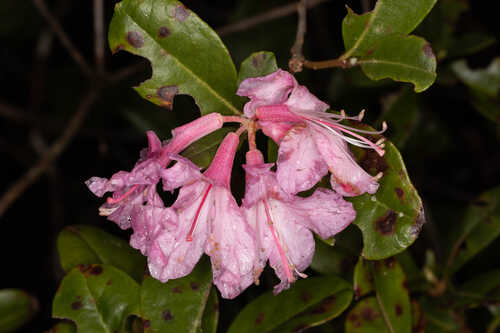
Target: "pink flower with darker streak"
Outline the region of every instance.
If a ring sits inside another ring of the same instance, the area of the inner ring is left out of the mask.
[[[99,208],[100,215],[105,216],[110,220],[116,223],[123,229],[130,228],[133,214],[135,207],[145,205],[156,207],[163,207],[164,205],[156,190],[156,186],[161,179],[166,167],[170,161],[169,154],[179,152],[198,139],[222,127],[223,119],[219,113],[212,113],[185,125],[172,130],[172,138],[164,146],[153,131],[147,131],[148,143],[148,148],[141,152],[141,157],[134,167],[130,172],[122,171],[117,172],[109,179],[97,177],[93,177],[85,182],[89,189],[100,198],[107,192],[113,192],[112,197],[107,198],[106,203]]]
[[[363,112],[357,117],[347,117],[343,114],[339,115],[325,112],[329,107],[326,103],[322,102],[309,92],[306,87],[299,85],[292,75],[282,70],[278,71],[267,76],[247,79],[242,82],[236,94],[251,98],[244,108],[246,116],[258,118],[259,127],[279,145],[277,168],[277,178],[281,187],[287,192],[292,194],[310,189],[330,171],[331,175],[330,182],[333,189],[344,196],[356,196],[366,192],[372,194],[377,191],[379,175],[372,177],[355,162],[349,149],[347,143],[366,148],[376,150],[381,156],[384,152],[382,142],[373,143],[360,134],[379,134],[385,130],[386,124],[381,132],[371,132],[355,129],[339,123],[342,119],[350,119],[361,120]]]
[[[169,155],[177,164],[163,172],[165,190],[171,190],[182,185],[177,199],[172,207],[158,210],[138,211],[138,225],[133,225],[138,242],[134,244],[136,248],[140,248],[148,257],[148,264],[152,276],[162,282],[187,275],[191,272],[203,253],[211,257],[213,280],[224,298],[234,298],[250,285],[254,280],[254,265],[256,258],[256,248],[253,234],[230,191],[230,178],[233,162],[239,139],[235,133],[229,133],[219,147],[210,167],[201,175],[199,168],[188,160],[181,157]]]
[[[282,282],[273,288],[276,294],[287,288],[299,277],[306,277],[302,272],[310,265],[314,252],[315,245],[312,230],[325,239],[331,237],[341,231],[350,224],[355,217],[355,212],[351,203],[344,201],[339,194],[327,189],[318,189],[309,197],[303,198],[284,192],[279,185],[274,172],[269,170],[274,164],[264,164],[262,154],[257,150],[252,150],[247,153],[247,163],[244,167],[246,172],[246,191],[243,206],[248,222],[255,231],[258,255],[257,276],[262,271],[268,261]]]

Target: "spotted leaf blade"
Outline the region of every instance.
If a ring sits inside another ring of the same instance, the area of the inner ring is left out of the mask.
[[[350,147],[361,166],[372,175],[383,172],[383,176],[379,182],[380,186],[377,192],[372,195],[367,194],[347,199],[354,204],[357,215],[353,223],[361,229],[364,246],[361,254],[365,259],[378,260],[387,258],[403,251],[415,241],[425,220],[422,202],[408,175],[401,155],[397,149],[391,142],[387,141],[385,145],[385,153],[382,157],[372,150]],[[368,130],[373,130],[370,126],[360,124],[355,126]],[[374,136],[374,141],[378,140],[380,136]]]
[[[124,271],[138,281],[140,281],[146,268],[146,259],[136,250],[130,247],[127,242],[98,228],[86,225],[75,225],[67,227],[60,232],[57,241],[57,246],[62,267],[67,273],[79,265],[100,264],[106,264],[111,265]]]
[[[386,78],[390,78],[396,81],[413,83],[415,92],[422,92],[431,86],[434,82],[436,78],[436,58],[429,43],[425,39],[415,36],[392,35],[382,39],[371,49],[371,53],[363,57],[359,62],[364,73],[372,80],[378,80]]]
[[[139,285],[125,273],[111,266],[105,265],[82,265],[68,273],[63,280],[54,298],[52,312],[54,318],[67,319],[74,321],[79,333],[93,333],[124,332],[125,322],[129,315],[139,315],[140,290]]]
[[[124,50],[146,58],[151,62],[153,72],[152,77],[135,88],[142,97],[156,104],[171,109],[175,94],[184,94],[191,95],[199,107],[202,114],[217,112],[225,114],[240,114],[241,101],[235,94],[237,86],[237,77],[235,67],[225,46],[215,32],[195,14],[177,0],[124,0],[115,6],[114,16],[110,24],[108,39],[110,47],[113,52]]]
[[[209,262],[208,257],[203,257],[192,272],[188,276],[163,283],[151,277],[145,278],[141,287],[141,317],[148,322],[145,332],[183,332],[190,333],[199,332],[201,329],[204,321],[207,329],[211,325],[206,321],[211,321],[212,325],[216,325],[216,318],[202,320],[203,315],[214,316],[218,314],[215,312],[205,311],[212,285],[212,275]]]
[[[297,281],[290,289],[284,291],[276,296],[270,291],[262,295],[246,306],[238,315],[230,327],[228,333],[263,332],[287,332],[300,331],[306,328],[318,325],[334,318],[339,315],[348,307],[351,302],[353,294],[351,286],[343,280],[334,276],[326,276],[324,277],[315,277]]]

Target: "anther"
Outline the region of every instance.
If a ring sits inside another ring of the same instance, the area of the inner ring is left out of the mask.
[[[383,175],[383,172],[379,172],[377,175],[373,176],[373,180],[377,181],[381,179]]]
[[[358,115],[358,121],[362,121],[362,120],[364,117],[365,113],[365,109],[362,109],[360,113]]]

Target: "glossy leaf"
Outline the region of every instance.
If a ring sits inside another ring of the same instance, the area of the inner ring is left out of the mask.
[[[451,65],[454,72],[462,82],[463,81],[467,86],[473,89],[484,93],[490,96],[496,96],[500,90],[500,57],[496,57],[486,69],[477,69],[473,70],[469,68],[465,60],[458,60]]]
[[[380,119],[387,122],[390,125],[386,134],[391,141],[398,149],[402,149],[418,125],[420,118],[420,113],[417,96],[415,93],[408,89],[404,88],[397,94],[389,96],[384,104],[384,109]]]
[[[342,30],[346,52],[343,56],[344,59],[353,56],[365,56],[380,39],[394,33],[407,34],[414,30],[417,25],[421,22],[433,7],[437,0],[402,1],[398,0],[378,0],[373,11],[360,15],[355,14],[352,10],[348,9],[348,15],[343,19]]]
[[[238,75],[238,85],[245,79],[250,78],[264,76],[272,73],[278,70],[278,68],[274,54],[271,52],[263,51],[253,53],[241,63],[240,69]]]
[[[382,314],[379,310],[377,301],[375,297],[368,297],[357,303],[347,316],[345,323],[345,333],[380,333],[389,332],[386,325]]]
[[[201,168],[205,168],[209,166],[216,151],[220,143],[227,134],[235,130],[235,127],[224,127],[212,133],[211,133],[192,144],[182,152],[182,155],[190,160]]]
[[[149,322],[145,332],[198,332],[202,325],[202,318],[209,296],[212,284],[212,276],[208,257],[204,257],[188,276],[163,283],[150,277],[144,279],[141,289],[141,317]]]
[[[123,331],[126,319],[130,314],[139,314],[140,289],[138,284],[124,272],[108,265],[82,265],[68,273],[63,280],[54,298],[52,313],[55,318],[69,319],[75,322],[79,333],[91,333]]]
[[[275,296],[270,291],[262,295],[245,307],[238,315],[229,329],[228,333],[263,332],[283,332],[317,325],[338,316],[350,303],[352,298],[352,287],[342,279],[332,276],[324,277],[313,277],[298,281],[289,289]]]
[[[34,315],[38,312],[39,306],[38,301],[33,297],[24,291],[17,289],[0,289],[0,333],[14,332],[30,321]]]
[[[202,323],[201,325],[203,333],[216,333],[217,329],[218,322],[219,316],[219,301],[217,293],[215,286],[211,288],[210,292],[205,308],[202,319]]]
[[[366,75],[373,80],[378,80],[386,78],[390,78],[396,81],[412,83],[416,92],[422,92],[431,86],[436,78],[436,58],[429,43],[422,38],[415,36],[408,36],[393,34],[382,39],[376,44],[372,48],[368,54],[358,61]]]
[[[452,273],[455,272],[471,259],[500,235],[500,187],[496,187],[484,193],[472,204],[466,210],[463,220],[459,225],[452,237],[452,244],[449,248],[449,257],[448,264]]]
[[[67,272],[79,265],[88,264],[104,264],[111,265],[120,269],[132,276],[135,280],[140,281],[145,270],[146,260],[140,253],[129,246],[127,242],[98,228],[86,225],[75,225],[67,227],[60,232],[57,241],[57,245],[62,267]]]
[[[401,267],[395,258],[390,258],[383,261],[372,262],[374,282],[380,312],[383,313],[387,325],[391,327],[388,331],[405,333],[411,332],[412,326],[412,319],[411,306],[407,288],[407,280]]]
[[[347,251],[335,245],[331,246],[324,242],[318,237],[316,240],[315,252],[310,267],[314,270],[322,274],[329,275],[339,275],[348,280],[352,272],[355,260],[355,257]]]
[[[374,291],[374,283],[371,266],[371,263],[367,261],[360,257],[354,269],[353,284],[356,299],[366,295]]]
[[[115,5],[115,12],[109,28],[109,44],[113,52],[124,50],[144,57],[151,61],[153,77],[135,88],[141,96],[158,105],[168,108],[172,108],[173,98],[177,93],[191,95],[198,105],[202,114],[217,112],[225,114],[240,114],[241,100],[235,95],[237,81],[236,70],[227,49],[215,32],[195,14],[177,0],[148,0],[142,1],[125,0]]]
[[[383,176],[379,182],[379,190],[373,195],[366,194],[349,199],[354,205],[357,215],[354,222],[362,231],[364,246],[362,254],[365,259],[377,260],[389,257],[401,252],[415,241],[425,220],[422,202],[416,190],[409,179],[404,163],[399,152],[391,142],[386,142],[385,155],[381,157],[372,150],[350,147],[361,166],[372,175],[383,172]],[[368,125],[359,126],[360,128],[371,129]]]

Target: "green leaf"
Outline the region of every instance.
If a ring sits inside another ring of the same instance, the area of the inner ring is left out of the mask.
[[[468,281],[458,288],[455,294],[455,302],[454,306],[462,306],[466,305],[470,307],[475,307],[484,304],[495,304],[500,302],[500,295],[499,291],[500,283],[500,270],[496,269],[482,274]]]
[[[385,154],[382,158],[373,150],[350,147],[361,166],[372,175],[383,172],[383,176],[379,182],[380,186],[377,192],[372,195],[367,194],[347,199],[352,202],[357,213],[356,219],[352,222],[357,225],[362,231],[364,246],[362,253],[364,258],[376,260],[386,258],[401,252],[413,243],[418,236],[425,219],[422,202],[416,190],[410,180],[400,153],[392,143],[388,141],[385,147]],[[361,129],[374,130],[366,125],[356,125]],[[372,139],[377,140],[378,136]]]
[[[409,89],[404,88],[398,93],[387,97],[383,106],[383,112],[378,123],[382,124],[382,120],[387,122],[389,126],[386,135],[398,149],[402,149],[418,125],[420,119],[420,115],[417,95]]]
[[[496,40],[493,36],[480,33],[473,32],[469,33],[466,33],[455,40],[453,42],[450,46],[448,53],[448,57],[457,57],[470,55],[481,51],[494,44]]]
[[[274,54],[271,52],[263,51],[253,53],[241,63],[240,70],[238,74],[238,85],[244,80],[248,78],[258,77],[267,75],[272,73],[278,70],[278,68]]]
[[[479,91],[471,90],[470,93],[470,100],[474,108],[479,112],[485,117],[494,122],[500,125],[500,96],[490,96]]]
[[[383,316],[379,309],[377,301],[375,297],[369,297],[359,301],[349,313],[345,322],[345,333],[380,333],[389,332],[383,318]]]
[[[438,0],[401,1],[399,0],[378,0],[373,11],[362,15],[358,15],[348,8],[348,15],[343,19],[342,30],[346,53],[341,57],[345,59],[354,56],[363,56],[370,52],[370,49],[382,38],[394,33],[407,34],[414,30],[430,11]]]
[[[212,284],[212,276],[209,259],[205,255],[188,276],[163,283],[150,277],[144,279],[141,289],[141,317],[149,321],[146,332],[199,332],[202,326],[202,318],[209,296]]]
[[[496,57],[487,68],[471,70],[464,59],[459,60],[450,65],[453,71],[461,81],[474,90],[480,91],[492,97],[496,96],[500,90],[500,57]]]
[[[373,277],[371,270],[371,263],[367,261],[360,257],[354,269],[353,284],[356,299],[366,295],[374,291]]]
[[[205,309],[203,314],[201,327],[203,333],[216,333],[217,329],[218,322],[219,316],[219,302],[216,289],[215,287],[212,287],[206,304]]]
[[[373,263],[373,268],[374,284],[376,291],[379,310],[384,316],[387,325],[391,327],[390,332],[411,332],[412,326],[412,321],[411,306],[407,288],[407,280],[401,267],[395,258],[390,258],[383,261],[378,261]]]
[[[52,312],[54,318],[69,319],[76,323],[79,333],[93,333],[123,331],[127,317],[132,314],[138,314],[140,298],[140,289],[137,283],[125,273],[109,265],[82,265],[68,273],[63,280],[54,298]]]
[[[425,297],[420,297],[419,302],[423,311],[426,324],[426,331],[432,331],[428,329],[433,326],[433,332],[458,332],[460,328],[455,317],[449,307],[438,304],[435,300]]]
[[[190,160],[201,168],[205,168],[209,166],[215,154],[220,143],[227,134],[235,130],[235,127],[224,127],[211,133],[192,144],[182,152],[182,155]]]
[[[77,333],[76,325],[69,321],[61,321],[52,327],[47,333]]]
[[[152,78],[135,88],[142,97],[158,105],[171,108],[174,95],[179,94],[191,95],[198,105],[202,114],[217,112],[225,114],[240,114],[241,99],[235,95],[237,80],[235,67],[225,46],[215,32],[195,14],[177,0],[124,0],[115,6],[114,16],[110,24],[108,37],[110,47],[113,51],[124,50],[144,57],[150,60],[153,72]]]
[[[453,232],[451,246],[449,246],[449,252],[448,267],[451,273],[455,272],[471,259],[500,235],[500,187],[496,187],[484,193],[472,204],[467,209],[464,216],[463,221],[459,224],[457,229]]]
[[[331,246],[326,243],[317,236],[314,255],[310,267],[314,270],[322,274],[329,275],[339,275],[347,279],[352,274],[353,264],[355,257],[347,251],[335,245]]]
[[[13,332],[30,321],[33,316],[38,312],[39,306],[38,301],[33,297],[22,290],[16,289],[0,289],[0,332],[2,333]]]
[[[127,242],[98,228],[86,225],[76,225],[67,227],[60,232],[57,241],[57,246],[62,266],[65,271],[68,272],[79,265],[90,264],[104,264],[111,265],[120,269],[127,273],[139,282],[142,278],[146,264],[146,259],[136,250],[130,247]]]
[[[416,92],[422,92],[431,86],[436,78],[436,58],[429,43],[425,39],[415,36],[406,36],[397,34],[393,34],[382,39],[370,49],[370,52],[363,57],[358,62],[361,66],[365,74],[372,80],[378,80],[386,78],[390,78],[396,81],[413,83]]]
[[[289,289],[275,296],[270,291],[262,295],[246,306],[238,315],[229,329],[228,333],[263,332],[276,332],[291,331],[292,328],[297,329],[318,325],[339,315],[350,304],[352,297],[352,287],[342,279],[332,276],[314,277],[298,281]]]

